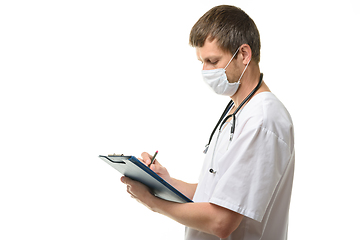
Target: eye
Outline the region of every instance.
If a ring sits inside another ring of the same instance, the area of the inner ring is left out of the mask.
[[[219,61],[220,60],[208,60],[208,64],[209,63],[213,65],[216,65]]]

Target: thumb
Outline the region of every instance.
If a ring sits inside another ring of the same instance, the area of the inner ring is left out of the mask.
[[[156,172],[157,169],[154,163],[150,166],[150,168],[151,170],[155,172]]]
[[[154,171],[155,173],[160,174],[164,174],[164,171],[165,169],[156,159],[153,164],[150,167],[150,169]]]

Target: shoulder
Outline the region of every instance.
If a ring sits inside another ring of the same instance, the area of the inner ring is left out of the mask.
[[[273,93],[269,92],[263,92],[254,96],[244,109],[243,114],[244,118],[242,119],[244,123],[246,123],[244,127],[249,128],[253,128],[260,129],[270,132],[289,145],[293,145],[293,125],[291,117],[285,106],[283,104]]]

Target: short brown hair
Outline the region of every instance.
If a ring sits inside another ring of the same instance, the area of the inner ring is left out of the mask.
[[[202,47],[208,37],[210,41],[217,39],[220,48],[233,54],[234,54],[239,47],[243,44],[248,44],[252,51],[252,59],[259,64],[260,60],[260,51],[261,45],[259,32],[254,22],[244,11],[237,7],[226,5],[220,5],[211,9],[202,16],[195,24],[191,30],[189,40],[189,44],[193,47]]]

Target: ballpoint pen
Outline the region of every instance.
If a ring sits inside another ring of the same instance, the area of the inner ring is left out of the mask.
[[[158,153],[158,151],[156,151],[152,159],[151,158],[151,162],[148,166],[148,167],[152,166],[150,165],[153,164],[154,161],[156,156]]]

